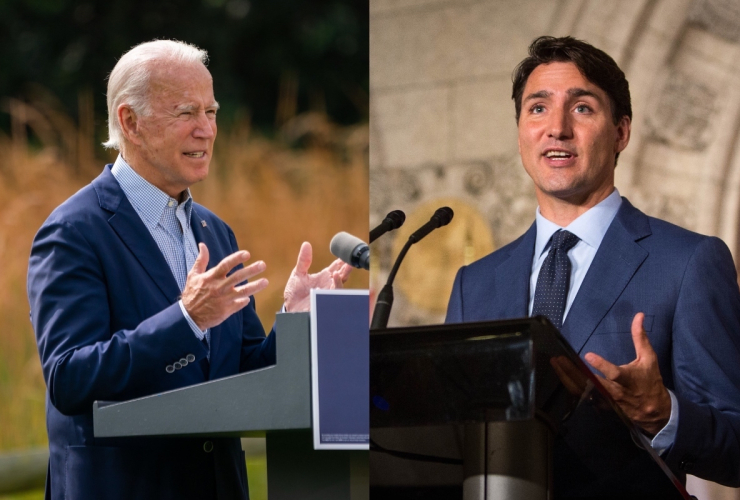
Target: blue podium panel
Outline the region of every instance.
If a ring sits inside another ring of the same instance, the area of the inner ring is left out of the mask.
[[[365,290],[311,290],[311,336],[312,408],[314,443],[314,449],[348,449],[369,450],[369,292]]]

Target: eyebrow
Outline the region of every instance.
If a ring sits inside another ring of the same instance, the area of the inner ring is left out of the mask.
[[[191,104],[184,104],[178,106],[175,108],[176,112],[189,112],[197,110],[199,106]],[[217,101],[213,101],[213,103],[205,108],[208,110],[213,109],[217,110],[221,108]]]
[[[589,96],[601,101],[601,98],[595,92],[582,88],[575,87],[577,88],[571,88],[567,90],[568,97],[578,97]],[[533,99],[545,99],[550,97],[554,94],[552,92],[545,90],[541,90],[527,95],[522,102],[526,102]]]
[[[553,94],[550,92],[545,90],[541,90],[530,94],[525,97],[523,101],[524,102],[526,102],[530,100],[535,99],[547,98],[551,96]]]
[[[589,96],[595,98],[596,100],[601,101],[601,97],[594,92],[586,89],[580,88],[572,88],[567,91],[569,96],[574,97],[578,97]]]

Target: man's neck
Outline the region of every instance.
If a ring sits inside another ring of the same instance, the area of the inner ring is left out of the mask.
[[[613,185],[604,189],[591,193],[584,198],[577,199],[567,198],[559,198],[537,191],[537,197],[541,215],[550,221],[561,227],[566,227],[577,218],[607,198],[615,189]]]
[[[173,198],[180,204],[186,197],[187,190],[180,191],[179,193],[172,193],[167,190],[163,189],[163,187],[159,185],[149,172],[145,171],[139,166],[137,166],[141,160],[135,155],[126,152],[123,147],[119,153],[126,163],[140,176],[152,185]]]
[[[153,182],[149,175],[136,166],[138,162],[136,156],[126,155],[122,149],[119,153],[128,166],[150,184],[174,199],[179,203],[183,202],[187,197],[187,189],[175,194],[167,192],[160,186],[158,186],[156,182]]]

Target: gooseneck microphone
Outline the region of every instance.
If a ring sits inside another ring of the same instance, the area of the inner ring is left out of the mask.
[[[371,329],[382,329],[386,328],[392,307],[394,298],[392,285],[401,263],[411,246],[418,242],[434,230],[440,227],[447,225],[452,219],[455,213],[448,207],[442,207],[437,209],[429,221],[411,235],[399,254],[390,273],[386,284],[378,295],[371,323]]]
[[[358,238],[346,232],[338,232],[332,239],[330,243],[330,250],[332,254],[346,263],[354,267],[369,270],[369,260],[370,254],[368,245]]]
[[[384,220],[376,227],[370,231],[369,243],[371,243],[387,232],[401,227],[405,221],[405,215],[403,211],[399,210],[393,210],[387,214]]]
[[[441,207],[435,211],[434,215],[431,217],[430,221],[416,231],[410,236],[409,241],[415,243],[421,240],[435,229],[447,225],[452,220],[454,213],[450,207]]]

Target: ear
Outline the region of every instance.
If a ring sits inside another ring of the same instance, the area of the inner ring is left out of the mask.
[[[120,104],[117,110],[117,116],[124,138],[129,142],[135,144],[140,144],[140,127],[141,123],[139,118],[131,107],[127,104]]]
[[[620,153],[625,149],[629,142],[631,131],[631,119],[625,115],[620,120],[616,127],[616,139],[614,153]]]

